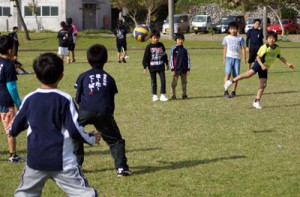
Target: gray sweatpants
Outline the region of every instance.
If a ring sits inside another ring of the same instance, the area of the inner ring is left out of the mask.
[[[26,165],[24,170],[22,176],[21,182],[19,186],[16,190],[14,196],[17,197],[40,197],[42,193],[42,190],[45,184],[48,179],[52,179],[68,196],[73,197],[83,197],[81,196],[90,197],[97,197],[98,195],[97,191],[89,186],[88,182],[86,178],[80,168],[75,168],[70,170],[64,171],[45,171],[35,170],[31,168]]]

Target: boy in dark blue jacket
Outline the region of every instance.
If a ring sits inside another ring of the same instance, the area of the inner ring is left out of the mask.
[[[77,109],[70,95],[57,89],[58,84],[63,76],[63,61],[56,55],[52,53],[45,53],[34,60],[33,66],[36,76],[41,83],[41,87],[26,96],[14,120],[9,134],[15,137],[20,134],[23,130],[27,129],[27,162],[22,177],[21,183],[15,192],[15,197],[28,196],[41,196],[43,187],[48,179],[52,179],[69,196],[86,196],[93,197],[98,195],[96,190],[90,187],[79,166],[73,153],[74,149],[73,139],[81,140],[91,145],[99,142],[101,136],[97,133],[93,133],[87,134],[77,121],[78,116]]]
[[[182,93],[182,99],[188,99],[186,85],[187,87],[187,77],[190,73],[190,71],[191,67],[189,54],[187,49],[183,47],[184,37],[185,36],[181,33],[177,33],[175,37],[176,44],[177,45],[171,48],[170,61],[170,68],[172,73],[173,79],[171,84],[172,90],[172,99],[177,99],[176,94],[176,89],[177,83],[179,76],[181,77]]]
[[[114,101],[114,97],[118,90],[114,79],[108,73],[103,70],[104,65],[108,60],[107,50],[103,45],[95,44],[90,47],[87,51],[87,59],[92,68],[78,76],[75,86],[77,90],[76,95],[76,101],[79,105],[79,123],[84,126],[88,124],[93,124],[98,131],[100,131],[103,139],[109,146],[111,154],[115,161],[115,167],[117,171],[117,177],[132,175],[127,164],[127,159],[125,155],[125,141],[122,137],[119,129],[113,115],[115,107]],[[84,158],[84,149],[83,144],[79,142],[75,152],[79,165],[82,165]]]

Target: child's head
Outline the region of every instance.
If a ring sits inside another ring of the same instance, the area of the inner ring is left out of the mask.
[[[2,35],[4,36],[0,36],[0,53],[3,55],[10,55],[10,54],[12,50],[14,41],[12,37],[7,35]]]
[[[123,28],[124,25],[122,20],[119,20],[117,26],[117,28]]]
[[[66,22],[65,21],[61,21],[60,24],[61,27],[64,28],[66,27]]]
[[[237,35],[238,29],[239,27],[237,23],[233,21],[234,22],[230,22],[228,25],[228,30],[231,36],[232,35],[234,36]]]
[[[159,41],[160,37],[160,31],[156,29],[153,29],[151,32],[150,36],[151,40],[151,43],[155,44]]]
[[[33,63],[33,68],[37,78],[42,84],[49,85],[57,83],[63,77],[63,73],[64,69],[63,60],[55,54],[53,53],[44,53],[35,59]]]
[[[183,33],[179,33],[175,34],[175,40],[177,45],[183,45],[183,43],[185,38]]]
[[[255,19],[254,22],[254,26],[253,27],[254,29],[258,29],[259,28],[261,24],[261,20],[259,19]]]
[[[67,24],[70,25],[72,24],[72,18],[67,18],[66,21]]]
[[[271,45],[275,43],[277,40],[277,33],[272,31],[268,33],[266,37],[267,41],[267,43]]]
[[[18,27],[14,26],[13,29],[14,32],[17,32],[18,31]]]
[[[107,49],[103,45],[99,44],[94,44],[96,45],[92,45],[87,51],[87,59],[90,65],[94,68],[98,68],[102,69],[104,65],[107,61],[108,57]]]

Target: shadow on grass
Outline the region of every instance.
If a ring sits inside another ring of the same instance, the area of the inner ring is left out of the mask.
[[[194,167],[202,164],[206,164],[223,161],[228,160],[241,159],[246,158],[246,156],[242,156],[236,155],[238,156],[233,156],[216,158],[212,159],[204,160],[190,160],[173,162],[163,161],[158,161],[162,166],[131,166],[130,169],[141,169],[139,170],[133,170],[133,174],[135,175],[139,175],[143,174],[152,173],[163,170],[174,170],[188,168]],[[112,168],[102,168],[104,169],[90,170],[84,170],[85,173],[94,173],[115,170]]]
[[[256,133],[270,133],[276,131],[272,129],[266,129],[264,130],[254,130],[251,132]]]
[[[235,99],[233,98],[224,98],[224,96],[222,95],[214,95],[210,96],[201,96],[189,97],[188,101],[189,100],[195,99],[208,98],[218,98],[231,99]],[[263,94],[266,95],[270,95],[275,94],[273,95],[282,94],[290,94],[299,92],[297,91],[283,91],[281,92],[268,92]],[[256,92],[251,93],[253,94],[238,94],[237,97],[243,97],[254,96],[255,98]]]
[[[17,154],[21,156],[24,156],[20,154],[27,154],[27,150],[25,149],[22,150],[17,150]],[[7,150],[3,151],[0,151],[0,154],[3,155],[9,155],[9,151]]]
[[[97,155],[101,155],[108,154],[110,155],[110,151],[109,150],[105,150],[101,151],[95,150],[91,151],[93,150],[88,151],[88,147],[85,147],[85,156]],[[149,151],[158,150],[162,148],[142,148],[140,149],[126,149],[126,153],[134,152]]]

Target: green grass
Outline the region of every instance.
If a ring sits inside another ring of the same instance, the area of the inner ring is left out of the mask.
[[[256,110],[251,107],[258,87],[258,81],[257,76],[241,81],[237,91],[238,97],[231,99],[223,99],[223,82],[222,49],[190,49],[196,46],[221,46],[220,41],[209,41],[187,40],[184,44],[189,48],[192,64],[191,74],[188,78],[188,94],[190,98],[187,102],[180,99],[168,102],[151,102],[150,79],[149,75],[143,75],[141,63],[144,50],[132,50],[146,47],[146,43],[139,43],[129,38],[129,59],[127,64],[117,64],[114,38],[110,36],[86,34],[80,36],[76,53],[78,61],[74,64],[65,65],[65,76],[58,87],[74,96],[73,84],[80,73],[90,68],[86,61],[85,55],[87,47],[94,43],[104,43],[109,50],[109,60],[105,68],[116,80],[119,92],[116,96],[116,105],[115,118],[126,141],[128,162],[134,174],[130,177],[118,178],[113,167],[113,161],[108,151],[107,145],[102,141],[99,146],[91,147],[86,146],[86,161],[84,165],[84,171],[91,185],[105,196],[232,196],[299,196],[300,190],[299,145],[300,88],[299,83],[298,48],[286,48],[281,51],[287,59],[296,65],[296,71],[290,72],[278,59],[269,72],[268,86],[262,100],[263,110]],[[24,163],[10,165],[7,161],[7,144],[1,128],[0,149],[0,176],[2,180],[0,184],[1,196],[12,196],[15,189],[19,183]],[[35,49],[35,51],[20,51],[19,58],[32,72],[31,64],[34,58],[40,53],[57,48],[55,34],[40,34],[31,34],[35,39],[29,42],[21,41],[21,49]],[[23,75],[18,77],[19,92],[22,98],[29,92],[37,88],[39,84],[34,75]],[[43,196],[65,196],[63,192],[49,179],[43,191]],[[17,137],[18,145],[19,155],[26,156],[26,131]],[[171,74],[166,71],[168,97],[170,92]],[[165,39],[161,39],[166,47],[170,48],[175,42]],[[287,42],[278,45],[295,46],[300,44]],[[180,82],[176,92],[180,95]],[[240,70],[245,71],[246,66],[242,65]],[[88,125],[87,130],[92,131],[92,127]]]

